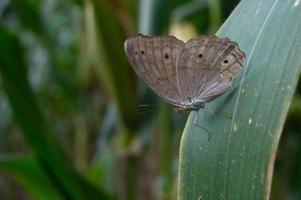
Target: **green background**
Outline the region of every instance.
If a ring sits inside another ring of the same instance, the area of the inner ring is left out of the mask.
[[[301,62],[301,2],[297,0],[244,0],[240,2],[235,0],[125,0],[0,0],[0,199],[26,199],[95,199],[146,200],[197,199],[268,199],[301,199],[301,90],[298,81]],[[211,141],[207,140],[206,134],[192,123],[196,113],[179,114],[173,111],[172,107],[161,100],[136,76],[127,61],[123,49],[123,40],[139,32],[151,35],[174,35],[185,40],[198,35],[215,34],[235,40],[246,53],[245,70],[233,89],[199,111],[198,123],[210,131]]]

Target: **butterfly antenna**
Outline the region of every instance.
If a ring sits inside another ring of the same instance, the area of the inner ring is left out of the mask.
[[[209,132],[206,128],[202,127],[201,126],[197,124],[197,120],[199,116],[199,112],[197,110],[197,115],[194,120],[193,124],[202,129],[207,133],[208,137],[208,141],[210,141],[211,137],[210,133]]]

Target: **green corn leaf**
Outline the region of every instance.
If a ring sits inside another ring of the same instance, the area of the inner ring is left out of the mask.
[[[39,163],[43,168],[51,179],[52,183],[56,186],[62,196],[66,199],[110,199],[107,195],[99,191],[76,172],[71,163],[63,151],[60,145],[42,115],[34,95],[27,80],[26,64],[24,58],[23,50],[16,35],[7,30],[4,26],[0,24],[0,42],[1,46],[0,51],[0,72],[3,88],[7,96],[15,118],[23,132],[24,135],[29,145],[36,156]]]
[[[233,89],[213,102],[208,104],[206,109],[200,110],[197,124],[207,129],[212,136],[209,142],[205,131],[193,124],[197,112],[191,113],[186,125],[181,142],[179,172],[178,199],[184,200],[199,199],[245,199],[268,199],[272,179],[274,159],[285,119],[298,80],[301,63],[301,2],[297,0],[282,1],[278,0],[243,0],[216,34],[222,37],[226,36],[238,42],[241,48],[247,54],[247,59],[244,64],[244,71],[241,78]]]
[[[113,8],[112,2],[105,0],[90,0],[85,2],[85,11],[88,36],[88,42],[90,49],[90,55],[96,67],[99,76],[104,84],[107,92],[109,92],[115,102],[116,102],[121,120],[127,131],[132,132],[136,129],[135,125],[137,100],[136,100],[135,77],[126,59],[123,48],[123,43],[125,39],[125,34],[122,30],[121,25],[116,15],[118,11]]]
[[[47,175],[40,166],[38,162],[32,157],[24,157],[16,156],[0,155],[0,171],[4,172],[14,179],[18,183],[35,199],[44,200],[63,200],[56,188],[52,184],[50,180]]]

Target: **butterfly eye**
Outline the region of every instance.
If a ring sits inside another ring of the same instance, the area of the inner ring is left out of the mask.
[[[168,59],[169,57],[168,53],[167,55],[166,53],[164,56],[165,59]]]
[[[141,50],[141,53],[142,55],[145,54],[144,50]]]
[[[138,51],[133,52],[135,53],[136,56],[138,53]]]
[[[203,56],[202,52],[201,54],[200,52],[198,55],[199,58],[202,58]]]

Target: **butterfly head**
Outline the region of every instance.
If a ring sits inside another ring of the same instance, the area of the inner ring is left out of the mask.
[[[197,111],[201,108],[204,108],[205,107],[205,103],[203,102],[193,102],[190,104],[184,105],[181,107],[177,107],[175,108],[176,112],[180,112],[193,111]]]

